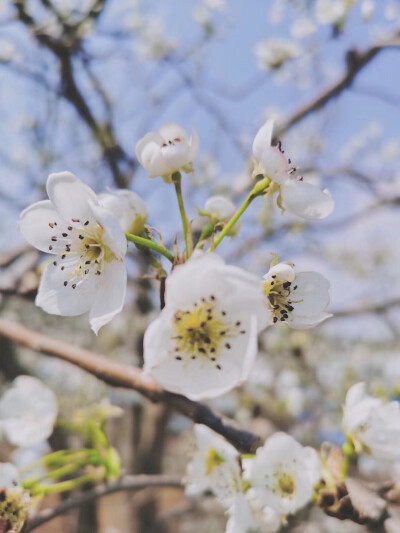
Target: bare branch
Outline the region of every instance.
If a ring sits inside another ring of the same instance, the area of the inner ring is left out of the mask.
[[[102,356],[66,342],[45,336],[20,324],[4,319],[0,319],[0,336],[6,338],[40,353],[60,358],[71,363],[88,372],[112,386],[134,389],[153,402],[164,402],[172,408],[195,422],[209,427],[224,437],[243,453],[253,453],[260,444],[260,438],[254,434],[234,427],[233,422],[213,412],[207,405],[195,402],[185,397],[165,391],[158,384],[152,377],[144,373],[141,369],[114,361]]]
[[[179,477],[164,475],[138,475],[136,476],[126,476],[121,480],[111,484],[99,486],[81,493],[74,497],[69,498],[54,508],[49,508],[42,511],[31,519],[26,525],[23,532],[28,533],[59,516],[71,510],[84,505],[89,502],[114,493],[124,491],[134,491],[150,487],[157,488],[175,488],[182,489],[184,485]]]

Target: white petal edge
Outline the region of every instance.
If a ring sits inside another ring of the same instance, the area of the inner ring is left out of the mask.
[[[302,181],[290,180],[285,181],[281,188],[281,195],[284,206],[290,211],[300,217],[307,220],[317,220],[325,218],[333,212],[334,208],[334,202],[330,194],[327,190],[323,191],[317,187],[309,183]]]

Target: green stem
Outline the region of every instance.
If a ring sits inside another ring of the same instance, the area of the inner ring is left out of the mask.
[[[181,218],[186,250],[186,255],[188,259],[193,251],[193,245],[191,232],[187,216],[185,210],[182,192],[181,185],[181,175],[179,171],[173,174],[172,178],[175,188]]]
[[[341,469],[341,477],[343,481],[347,478],[349,469],[352,461],[356,454],[354,447],[351,441],[347,440],[343,446],[344,458]]]
[[[199,238],[196,248],[202,249],[204,246],[206,239],[208,239],[212,235],[214,231],[215,223],[211,221],[204,227]]]
[[[243,203],[237,211],[224,227],[222,231],[210,249],[210,251],[214,251],[219,245],[225,237],[239,220],[243,214],[248,208],[255,198],[264,194],[269,185],[271,181],[269,177],[265,177],[265,178],[258,182],[250,192],[246,198]]]
[[[57,493],[61,493],[72,490],[79,487],[86,485],[90,483],[95,483],[101,481],[104,477],[104,475],[88,474],[72,480],[69,480],[50,485],[45,486],[40,486],[32,488],[32,494],[35,495],[42,494],[40,495],[45,495]]]
[[[174,256],[163,246],[156,243],[149,239],[142,237],[137,236],[129,233],[125,233],[126,237],[128,241],[132,242],[138,247],[142,246],[153,250],[157,252],[165,257],[172,263],[174,262]]]

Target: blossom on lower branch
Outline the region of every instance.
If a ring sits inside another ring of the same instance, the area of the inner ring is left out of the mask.
[[[328,190],[322,191],[316,186],[304,181],[302,177],[294,177],[296,169],[290,166],[290,161],[286,157],[280,146],[271,146],[274,122],[270,119],[260,128],[253,142],[253,157],[255,165],[253,176],[263,175],[269,177],[272,183],[268,189],[267,196],[278,191],[278,206],[287,210],[304,219],[309,220],[323,219],[332,213],[334,206],[334,202]]]
[[[49,175],[46,186],[49,200],[39,201],[23,211],[20,216],[19,227],[22,234],[29,243],[41,251],[52,254],[53,259],[46,268],[42,276],[36,300],[36,304],[48,313],[66,316],[76,316],[90,311],[90,324],[95,333],[121,311],[125,298],[127,276],[124,260],[127,248],[126,238],[117,216],[113,212],[101,205],[97,196],[92,190],[69,171]]]
[[[359,453],[363,451],[370,454],[378,459],[390,462],[391,461],[400,461],[400,404],[396,401],[386,403],[381,399],[372,397],[366,393],[366,384],[362,382],[352,386],[347,393],[344,409],[343,425],[347,437],[352,443],[356,452]]]
[[[19,376],[13,381],[13,386],[4,393],[0,400],[0,436],[3,432],[9,443],[15,446],[27,447],[34,446],[44,441],[52,434],[54,425],[58,414],[58,408],[57,399],[53,391],[38,379],[30,376]]]
[[[226,265],[220,257],[215,254],[196,252],[186,264],[176,266],[166,281],[166,305],[157,319],[150,324],[144,336],[144,352],[145,370],[156,378],[167,390],[182,394],[194,400],[215,397],[225,393],[241,383],[248,377],[257,353],[257,333],[265,327],[265,313],[259,279],[236,267]]]
[[[288,434],[282,432],[278,432],[268,439],[263,447],[259,448],[254,459],[249,461],[247,477],[258,499],[264,504],[269,506],[282,515],[292,514],[306,505],[312,498],[315,487],[321,479],[321,463],[317,453],[313,448],[304,447]]]
[[[330,301],[329,294],[329,281],[323,276],[316,272],[302,272],[296,273],[292,264],[284,263],[278,263],[273,265],[264,277],[263,290],[266,305],[269,310],[272,323],[282,322],[294,329],[305,329],[315,326],[333,315],[325,311]]]
[[[0,463],[0,527],[2,531],[19,533],[23,528],[32,507],[32,501],[28,492],[22,489],[20,477],[18,471],[14,465],[10,463]]]

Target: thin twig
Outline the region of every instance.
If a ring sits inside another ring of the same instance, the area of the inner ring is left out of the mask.
[[[135,476],[127,476],[120,481],[107,485],[98,486],[92,489],[85,491],[74,497],[69,498],[57,506],[43,510],[29,521],[24,528],[23,533],[28,533],[36,529],[42,525],[71,510],[84,505],[89,502],[110,494],[123,491],[133,491],[143,489],[148,487],[161,488],[176,488],[180,489],[184,486],[180,478],[176,476],[162,475],[139,475]]]

